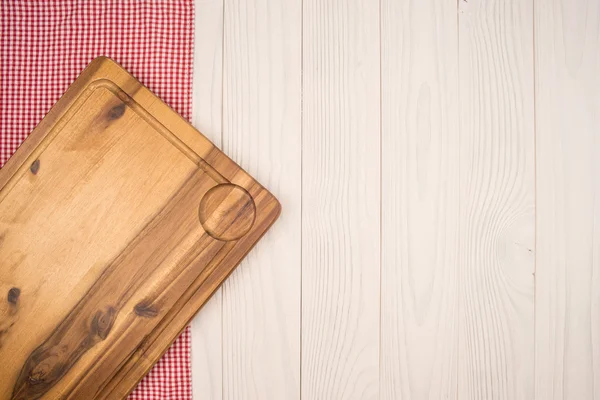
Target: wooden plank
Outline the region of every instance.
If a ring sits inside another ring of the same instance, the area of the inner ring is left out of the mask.
[[[459,330],[458,399],[532,399],[534,395],[533,385],[534,309],[534,161],[532,1],[469,0],[459,2],[460,178],[459,303]]]
[[[600,226],[600,197],[596,194],[600,187],[600,143],[598,139],[598,117],[600,113],[599,41],[600,5],[597,1],[572,0],[535,1],[535,37],[537,181],[537,231],[535,382],[536,398],[548,400],[577,399],[600,399],[600,266],[598,259],[600,244],[596,233]]]
[[[0,358],[13,360],[1,365],[0,395],[4,398],[92,398],[116,380],[119,397],[125,396],[166,349],[179,332],[277,217],[280,207],[271,195],[169,108],[112,61],[102,58],[95,60],[56,105],[0,173],[1,233],[0,259],[17,261],[1,264],[0,281],[8,288],[10,308],[3,307],[2,322],[9,321],[3,332]]]
[[[223,0],[195,0],[194,63],[192,110],[192,124],[202,132],[217,146],[221,146],[222,96]],[[192,346],[192,382],[193,398],[208,400],[218,400],[222,398],[222,304],[222,289],[218,289],[191,324]]]
[[[369,399],[379,397],[380,221],[380,84],[379,3],[365,0],[303,0],[303,115],[302,297],[302,397],[310,399]]]
[[[458,52],[457,3],[443,0],[405,1],[381,0],[382,74],[382,214],[381,344],[381,368],[380,387],[382,399],[456,399],[457,390],[458,334],[458,218],[459,202],[458,179],[459,175],[458,90]]]
[[[235,160],[268,185],[281,200],[285,211],[272,232],[264,238],[265,247],[260,245],[223,287],[223,397],[227,399],[298,399],[300,395],[300,212],[301,190],[301,0],[270,2],[254,0],[225,0],[224,41],[223,148]]]

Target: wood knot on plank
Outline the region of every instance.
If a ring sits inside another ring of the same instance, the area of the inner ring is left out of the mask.
[[[30,357],[25,364],[15,385],[11,399],[14,400],[37,399],[41,397],[51,386],[63,376],[67,369],[63,363],[64,360],[60,351],[35,351]]]
[[[135,314],[141,317],[148,318],[152,318],[157,316],[158,314],[158,310],[150,304],[145,302],[139,302],[134,308],[134,310]]]
[[[111,108],[108,113],[108,119],[110,120],[114,120],[118,119],[124,115],[125,109],[125,105],[126,104],[122,103],[118,105]]]
[[[101,341],[106,339],[116,319],[117,311],[113,306],[108,305],[101,308],[92,308],[89,313],[78,310],[73,311],[57,326],[52,334],[38,347],[30,354],[23,366],[13,389],[12,400],[38,399],[45,395],[76,363],[83,355]]]
[[[38,159],[31,164],[30,168],[30,172],[35,175],[37,175],[38,172],[40,167],[40,160]]]
[[[97,335],[103,340],[108,336],[115,320],[116,314],[116,310],[112,307],[108,307],[105,311],[101,310],[97,311],[92,320],[91,327],[91,331]]]
[[[52,369],[48,363],[42,363],[35,367],[31,372],[28,377],[28,381],[33,385],[38,384],[45,382],[48,372]]]
[[[19,299],[21,292],[19,288],[13,287],[8,292],[7,299],[10,304],[16,305]]]

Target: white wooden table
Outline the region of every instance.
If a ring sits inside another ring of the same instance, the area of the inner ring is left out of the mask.
[[[600,80],[600,0],[511,0],[196,0],[194,124],[277,195],[285,208],[280,220],[193,322],[193,371],[195,399],[208,399],[400,399],[515,400],[600,399]]]

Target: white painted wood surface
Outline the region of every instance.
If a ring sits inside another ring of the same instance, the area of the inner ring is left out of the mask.
[[[534,235],[535,227],[534,201],[535,195],[534,158],[533,18],[531,1],[515,0],[459,1],[459,55],[460,207],[459,272],[459,298],[458,399],[483,399],[528,400],[534,398]]]
[[[301,0],[225,0],[224,5],[223,103],[223,150],[278,197],[285,211],[278,222],[261,240],[262,246],[255,248],[223,286],[222,336],[223,398],[232,400],[255,399],[294,399],[300,396],[300,364],[301,196]]]
[[[379,391],[380,249],[380,89],[379,3],[370,0],[304,0],[303,27],[303,98],[302,141],[303,145],[302,214],[302,353],[301,377],[302,397],[309,399],[376,399]]]
[[[600,3],[596,1],[549,0],[535,3],[535,50],[537,159],[537,208],[536,329],[536,398],[547,400],[570,399],[600,399],[600,213]]]
[[[457,390],[458,324],[458,279],[459,191],[458,76],[457,3],[440,0],[414,2],[391,0],[382,0],[381,16],[382,124],[382,200],[381,360],[380,381],[381,399],[456,399]]]
[[[566,400],[600,400],[600,242],[597,237],[600,181],[599,117],[600,113],[600,0],[196,0],[196,43],[194,87],[194,124],[279,197],[283,204],[283,216],[192,323],[194,398],[199,399],[237,399]]]

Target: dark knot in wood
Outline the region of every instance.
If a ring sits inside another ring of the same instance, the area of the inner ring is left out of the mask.
[[[134,311],[138,316],[148,318],[152,318],[157,316],[158,314],[158,310],[149,303],[144,302],[140,302],[134,307]]]
[[[14,305],[18,304],[17,303],[21,292],[19,288],[13,287],[8,291],[8,295],[7,298],[8,302]]]
[[[114,306],[107,306],[94,312],[87,318],[88,324],[80,324],[81,316],[74,311],[60,324],[46,341],[32,352],[26,361],[15,384],[12,396],[13,400],[37,399],[41,397],[51,389],[73,366],[81,357],[85,353],[99,342],[106,339],[116,319],[117,311]]]
[[[125,111],[125,105],[126,104],[122,103],[118,105],[111,108],[108,113],[108,119],[110,120],[114,120],[118,119],[123,116],[123,115]]]
[[[103,341],[107,337],[110,331],[115,320],[116,310],[112,307],[108,307],[105,312],[101,310],[97,311],[92,321],[91,328],[91,332],[97,334]]]
[[[31,164],[30,169],[31,173],[35,175],[38,173],[40,166],[40,160],[38,159]]]

